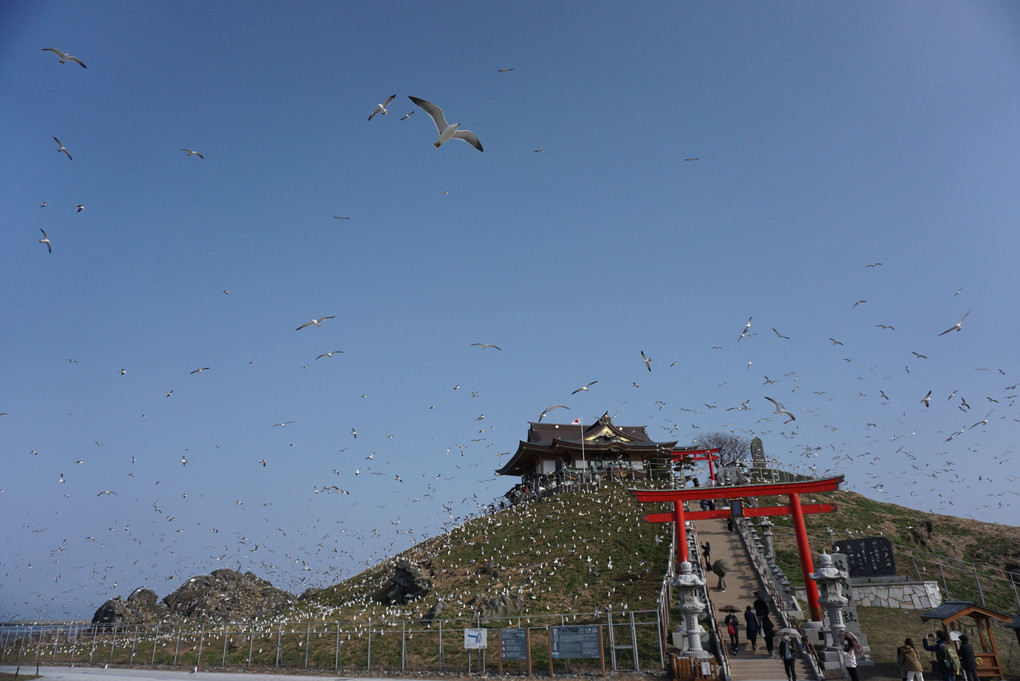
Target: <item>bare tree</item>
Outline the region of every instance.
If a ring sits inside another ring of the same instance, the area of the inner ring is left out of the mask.
[[[695,442],[698,447],[708,449],[719,448],[720,465],[730,465],[750,458],[750,441],[730,433],[718,432],[710,432],[699,435]]]

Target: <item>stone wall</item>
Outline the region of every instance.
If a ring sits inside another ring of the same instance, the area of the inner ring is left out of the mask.
[[[884,584],[880,583],[870,583],[852,585],[852,593],[857,606],[866,607],[880,607],[919,610],[927,610],[939,606],[943,599],[937,582],[931,581],[917,582],[911,581]],[[806,594],[803,587],[796,587],[795,596],[802,601],[806,601]]]
[[[940,605],[943,599],[937,582],[933,581],[887,584],[863,584],[854,586],[858,606],[866,606],[922,610],[932,609]]]

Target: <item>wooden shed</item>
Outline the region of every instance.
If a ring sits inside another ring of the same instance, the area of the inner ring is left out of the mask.
[[[953,641],[955,646],[959,649],[959,641],[950,633],[954,632],[966,633],[974,650],[979,678],[1000,679],[1004,677],[992,629],[992,619],[1008,623],[1012,619],[1010,615],[967,601],[946,601],[937,607],[920,615],[922,621],[939,621],[949,640]],[[970,618],[970,623],[964,618]]]

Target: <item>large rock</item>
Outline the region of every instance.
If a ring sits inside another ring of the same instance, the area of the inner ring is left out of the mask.
[[[499,594],[495,595],[478,596],[472,599],[468,603],[475,611],[476,616],[483,618],[504,618],[514,616],[522,611],[525,601],[522,595]]]
[[[169,616],[170,612],[166,605],[159,602],[155,592],[146,588],[139,588],[132,592],[125,601],[119,596],[109,600],[96,611],[92,619],[92,624],[148,624],[164,620]]]
[[[431,573],[429,565],[418,565],[405,558],[396,560],[393,573],[379,600],[392,605],[403,605],[427,595],[432,589]]]
[[[294,595],[278,588],[250,572],[242,573],[228,569],[219,569],[208,575],[194,577],[162,600],[173,614],[191,618],[211,619],[247,620],[264,616],[284,608],[296,600]]]

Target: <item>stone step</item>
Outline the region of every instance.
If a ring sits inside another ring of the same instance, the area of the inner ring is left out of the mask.
[[[770,659],[766,657],[756,658],[738,658],[729,659],[731,674],[733,681],[785,681],[786,677],[784,667],[781,660],[777,658]],[[805,660],[799,659],[796,665],[798,681],[809,681],[813,678],[810,666]]]

